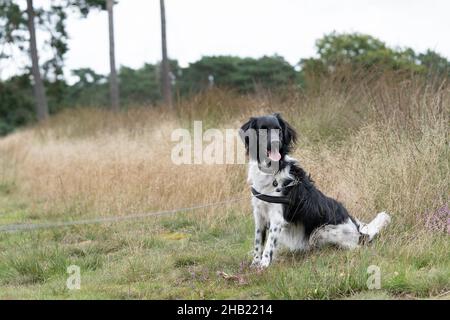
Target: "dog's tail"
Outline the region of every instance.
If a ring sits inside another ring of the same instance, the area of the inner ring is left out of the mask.
[[[367,224],[362,223],[358,221],[359,223],[359,230],[362,234],[367,236],[369,242],[373,240],[376,235],[385,227],[391,222],[391,216],[385,212],[381,212],[370,222]]]

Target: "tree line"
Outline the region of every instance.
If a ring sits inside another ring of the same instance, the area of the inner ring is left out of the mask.
[[[0,44],[2,48],[0,55],[0,59],[9,59],[13,58],[14,49],[28,52],[30,59],[29,75],[31,79],[34,94],[35,116],[38,121],[45,120],[49,117],[49,109],[45,81],[61,82],[63,74],[62,70],[65,53],[68,51],[66,26],[65,22],[69,13],[76,13],[85,18],[91,10],[106,10],[108,14],[110,72],[108,81],[110,89],[110,104],[112,110],[118,111],[120,107],[119,86],[116,69],[114,31],[114,6],[117,1],[111,0],[51,0],[44,3],[40,2],[38,6],[31,0],[22,1],[12,0],[0,0]],[[165,7],[164,0],[160,0],[162,45],[162,67],[163,91],[166,104],[172,105],[170,80],[166,38]],[[49,33],[51,39],[46,42],[46,49],[53,50],[53,57],[41,65],[39,58],[39,52],[37,44],[36,25]],[[4,48],[9,46],[14,48],[8,53]]]
[[[166,25],[164,0],[160,0],[162,54],[161,63],[147,64],[137,70],[123,66],[116,71],[114,33],[114,0],[52,0],[47,2],[47,6],[36,7],[32,0],[28,0],[21,5],[12,0],[0,0],[0,46],[0,59],[12,59],[12,53],[5,49],[12,47],[26,52],[30,58],[30,67],[20,74],[0,82],[0,134],[6,134],[18,126],[37,120],[44,120],[51,114],[68,107],[85,106],[108,107],[117,112],[121,107],[136,105],[153,105],[162,101],[168,106],[172,106],[174,97],[182,97],[215,87],[226,87],[245,93],[261,90],[275,90],[289,86],[305,86],[315,78],[335,72],[343,65],[355,69],[372,69],[391,70],[426,76],[450,77],[450,63],[446,58],[431,50],[418,54],[410,48],[396,49],[388,47],[384,42],[369,35],[355,33],[347,34],[331,33],[316,41],[317,56],[313,58],[303,59],[294,67],[279,56],[266,56],[258,59],[227,56],[204,57],[184,68],[180,67],[177,61],[168,58],[166,34]],[[77,79],[76,83],[69,85],[63,76],[64,55],[68,51],[66,21],[68,14],[75,14],[84,19],[91,10],[104,10],[108,12],[110,73],[102,76],[87,68],[71,71]],[[40,29],[49,30],[49,38],[45,48],[53,54],[49,60],[40,63],[36,37],[36,24]]]

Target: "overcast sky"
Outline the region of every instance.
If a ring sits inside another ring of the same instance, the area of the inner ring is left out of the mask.
[[[392,47],[410,47],[419,52],[430,48],[450,58],[450,0],[166,0],[166,9],[169,57],[176,59],[184,66],[206,55],[231,55],[255,57],[277,54],[283,56],[292,64],[296,64],[301,58],[313,56],[315,52],[315,40],[334,30],[341,32],[358,32],[370,34],[384,41]],[[135,68],[142,66],[144,62],[156,63],[161,57],[159,0],[118,0],[115,10],[116,52],[118,65],[123,65]],[[108,49],[107,17],[105,12],[90,13],[87,19],[70,18],[67,26],[70,37],[69,46],[70,50],[66,57],[66,75],[70,74],[68,70],[84,67],[89,67],[100,73],[108,73]],[[14,64],[20,64],[19,59]]]

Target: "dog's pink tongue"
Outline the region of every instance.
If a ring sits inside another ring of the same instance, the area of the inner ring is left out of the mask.
[[[281,154],[277,151],[270,151],[268,157],[269,155],[269,159],[276,162],[280,160],[281,158]]]

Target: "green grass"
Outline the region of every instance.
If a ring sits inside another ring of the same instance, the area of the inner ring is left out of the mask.
[[[28,217],[26,207],[27,209],[27,203],[18,197],[15,184],[0,181],[0,225],[4,224],[13,223],[17,223],[26,221]]]
[[[101,225],[91,225],[25,232],[0,234],[0,299],[26,298],[39,299],[181,299],[214,299],[223,298],[252,299],[354,299],[423,298],[437,297],[450,289],[450,244],[446,236],[421,237],[416,239],[417,244],[406,238],[402,244],[388,235],[389,230],[373,244],[355,251],[345,251],[332,248],[306,253],[282,253],[278,262],[263,272],[256,272],[248,268],[252,243],[252,217],[238,212],[236,207],[220,213],[226,222],[211,226],[211,222],[194,213],[170,217]],[[66,271],[69,265],[78,265],[81,270],[81,290],[68,290],[65,284],[69,275]],[[366,283],[368,278],[367,267],[374,264],[381,268],[381,290],[369,290]],[[219,271],[234,276],[227,280]],[[391,246],[391,241],[396,241],[396,246]],[[26,210],[20,213],[26,216]]]

